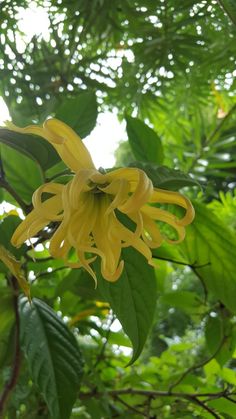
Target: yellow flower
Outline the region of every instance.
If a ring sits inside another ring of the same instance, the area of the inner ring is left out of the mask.
[[[150,249],[159,247],[163,241],[174,242],[163,235],[155,221],[160,221],[168,224],[175,230],[178,236],[177,243],[183,240],[185,236],[185,226],[192,222],[194,215],[193,207],[187,198],[176,192],[153,188],[152,182],[142,170],[135,168],[121,168],[106,173],[102,173],[96,169],[89,153],[82,141],[72,129],[62,122],[56,119],[48,119],[42,127],[34,126],[19,128],[8,122],[8,128],[22,133],[39,135],[51,143],[67,166],[75,173],[74,177],[65,185],[53,182],[47,183],[38,188],[33,195],[33,209],[15,231],[12,238],[12,242],[15,246],[19,246],[25,241],[53,222],[57,227],[50,240],[49,252],[54,258],[63,258],[70,267],[84,267],[96,281],[96,276],[90,265],[98,255],[101,259],[101,272],[104,278],[109,281],[116,281],[121,275],[124,265],[121,255],[122,248],[131,246],[143,255],[150,264],[152,260],[152,254]],[[150,204],[175,204],[185,209],[185,215],[180,219],[169,212]],[[136,225],[133,232],[118,219],[118,212],[125,214]],[[73,264],[68,260],[71,249],[75,250],[78,262]],[[52,195],[44,199],[44,193]]]

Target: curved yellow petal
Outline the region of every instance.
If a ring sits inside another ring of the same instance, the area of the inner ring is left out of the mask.
[[[49,183],[43,185],[36,190],[33,195],[32,200],[33,205],[35,209],[39,214],[39,215],[44,217],[50,221],[61,221],[63,218],[62,193],[64,186],[59,184],[53,183]],[[56,195],[46,201],[42,202],[42,193],[50,193]]]
[[[169,191],[155,188],[150,198],[149,202],[152,203],[159,203],[174,204],[179,206],[185,209],[187,211],[182,219],[177,219],[176,217],[176,223],[182,225],[186,225],[190,224],[193,220],[195,216],[195,212],[193,207],[189,199],[183,195],[177,192]]]
[[[142,237],[145,243],[151,248],[156,248],[160,247],[163,241],[163,238],[159,229],[156,223],[150,217],[143,213],[142,213],[144,229],[142,235]],[[146,233],[148,233],[148,237],[147,235]]]
[[[78,135],[67,125],[61,121],[54,118],[46,120],[43,126],[45,134],[45,138],[49,140],[56,149],[58,153],[62,159],[69,168],[75,172],[80,169],[95,169],[91,156],[87,149]]]
[[[44,217],[40,217],[38,212],[35,209],[31,211],[17,228],[14,233],[11,239],[11,243],[16,247],[18,247],[24,243],[24,242],[32,237],[33,237],[48,224],[48,219]]]
[[[153,191],[153,186],[151,181],[148,177],[145,172],[139,170],[139,177],[138,181],[137,186],[133,193],[127,200],[125,203],[119,206],[119,210],[127,214],[137,211],[139,209],[148,202],[151,195]]]
[[[185,236],[185,230],[184,226],[180,225],[178,221],[179,221],[173,214],[167,211],[161,209],[146,205],[146,206],[142,208],[142,213],[146,214],[147,215],[152,219],[166,223],[175,229],[177,233],[179,238],[176,240],[171,240],[166,237],[165,238],[166,241],[170,243],[178,243],[184,240]]]
[[[87,169],[91,168],[95,169],[91,156],[87,149],[78,135],[68,125],[57,119],[53,118],[45,121],[42,127],[35,125],[30,125],[23,128],[18,127],[10,122],[6,123],[7,127],[12,130],[21,133],[37,135],[42,137],[51,143],[58,153],[64,162],[71,170],[75,172],[83,168]]]

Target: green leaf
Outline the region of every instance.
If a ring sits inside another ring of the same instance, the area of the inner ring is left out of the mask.
[[[134,155],[137,160],[152,162],[157,164],[161,164],[163,160],[163,149],[161,141],[156,132],[151,128],[143,122],[137,118],[133,118],[129,116],[126,117],[127,126],[127,130],[129,142]]]
[[[165,166],[159,166],[149,163],[135,162],[129,165],[132,167],[136,167],[142,169],[148,176],[151,179],[154,186],[159,188],[173,190],[177,190],[183,187],[190,186],[196,186],[200,187],[199,182],[194,179],[189,175],[179,170],[169,168]]]
[[[125,332],[131,340],[133,348],[133,354],[132,359],[129,364],[133,363],[137,359],[141,352],[145,343],[149,331],[152,324],[156,303],[157,294],[156,285],[156,280],[153,268],[149,265],[144,257],[132,248],[124,249],[123,255],[125,263],[124,269],[122,275],[115,283],[108,282],[99,275],[98,282],[98,289],[109,304],[119,320]]]
[[[0,303],[1,308],[0,313],[0,367],[2,367],[6,361],[6,357],[8,356],[9,343],[9,339],[14,321],[14,316],[13,305],[12,294],[7,292],[5,288],[4,293],[3,295],[3,291],[1,288]]]
[[[211,317],[209,316],[206,323],[205,328],[205,336],[207,345],[211,355],[215,354],[220,347],[223,337],[223,323],[221,317],[217,316],[218,317]]]
[[[188,291],[173,291],[175,292],[166,293],[162,296],[161,300],[171,306],[179,308],[183,311],[187,312],[188,313],[198,313],[205,309],[202,307],[202,303],[199,297],[196,293]]]
[[[218,412],[229,415],[229,416],[226,417],[232,418],[236,417],[236,406],[235,401],[231,401],[224,398],[223,398],[216,400],[212,400],[207,403],[208,406],[212,408],[217,410]]]
[[[32,195],[35,190],[41,185],[43,181],[43,177],[42,172],[39,165],[25,155],[20,154],[19,152],[5,145],[1,145],[1,155],[2,161],[5,177],[8,182],[21,198],[24,201],[28,204],[31,203]]]
[[[96,95],[92,91],[87,91],[80,94],[74,98],[66,99],[58,109],[56,109],[56,118],[61,120],[67,124],[77,132],[81,138],[85,138],[92,130],[95,126],[98,112],[97,109]]]
[[[0,244],[1,244],[13,254],[16,258],[20,258],[23,254],[24,255],[28,247],[24,244],[19,248],[14,247],[10,242],[12,236],[14,232],[18,226],[22,221],[20,218],[15,215],[10,215],[1,220],[0,223],[0,227],[1,231],[0,238]]]
[[[233,23],[236,25],[236,5],[235,0],[219,0],[219,2],[222,6],[224,10],[227,14]]]
[[[47,170],[54,165],[59,161],[59,156],[55,150],[50,144],[50,143],[43,139],[38,136],[28,135],[15,132],[4,128],[0,128],[0,143],[4,144],[14,149],[35,161],[43,170]]]
[[[180,244],[174,247],[179,251],[179,260],[189,264],[194,267],[194,270],[204,283],[207,290],[211,292],[215,299],[219,300],[229,309],[235,313],[236,311],[236,303],[235,299],[236,291],[235,263],[236,257],[236,241],[235,236],[219,218],[215,216],[213,212],[205,205],[194,202],[196,214],[194,222],[186,228],[186,239]]]
[[[37,385],[48,406],[51,416],[55,419],[69,419],[73,405],[77,396],[82,370],[82,364],[81,355],[76,340],[74,336],[63,322],[47,304],[34,298],[31,305],[25,297],[20,300],[21,340],[21,344],[27,359],[34,383]]]

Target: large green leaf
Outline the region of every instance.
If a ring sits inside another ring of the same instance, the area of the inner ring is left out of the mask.
[[[35,298],[30,305],[26,298],[21,298],[20,303],[21,337],[21,344],[27,359],[34,383],[37,385],[48,406],[51,415],[53,419],[69,419],[74,402],[75,402],[80,382],[82,367],[81,355],[76,340],[74,336],[63,322],[47,304]]]
[[[204,283],[207,290],[211,292],[215,299],[219,300],[228,308],[236,313],[236,280],[235,271],[236,249],[236,238],[223,222],[217,217],[213,213],[206,205],[194,203],[194,204],[196,215],[194,222],[186,228],[186,237],[184,241],[175,247],[179,254],[178,260],[193,266],[196,273]],[[158,258],[158,250],[154,252]],[[170,260],[172,257],[172,253],[170,253]],[[175,261],[177,257],[175,251]]]
[[[39,165],[25,155],[21,154],[17,151],[5,145],[1,145],[1,155],[5,177],[8,182],[20,197],[24,201],[29,204],[31,200],[33,192],[41,185],[44,179]]]
[[[173,190],[177,190],[183,187],[188,186],[200,186],[198,182],[189,175],[179,170],[174,169],[164,166],[158,166],[154,164],[150,163],[139,162],[135,162],[129,165],[132,167],[137,167],[145,171],[149,178],[151,179],[154,186],[159,188]]]
[[[122,274],[116,283],[111,283],[105,280],[99,274],[98,285],[98,289],[103,296],[109,303],[112,309],[121,323],[124,330],[132,342],[133,350],[133,355],[130,363],[134,362],[138,357],[142,350],[152,323],[156,304],[157,293],[156,286],[156,280],[154,270],[147,262],[142,255],[132,248],[124,249],[123,255],[125,266]]]
[[[56,111],[56,118],[61,120],[67,124],[72,128],[79,134],[81,138],[85,138],[92,130],[95,126],[98,112],[97,109],[96,95],[92,91],[85,92],[80,94],[74,98],[66,99],[62,104]]]
[[[127,127],[128,139],[135,157],[138,160],[156,163],[157,164],[162,164],[163,158],[163,149],[161,141],[155,131],[148,126],[142,121],[137,118],[133,118],[129,116],[126,117]]]
[[[45,140],[37,136],[22,134],[4,128],[0,128],[0,143],[4,144],[16,150],[25,155],[33,160],[38,163],[43,170],[47,170],[59,161],[59,156],[53,147]]]

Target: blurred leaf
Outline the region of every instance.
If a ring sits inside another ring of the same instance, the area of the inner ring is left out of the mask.
[[[125,263],[124,269],[122,275],[115,283],[111,283],[105,280],[99,274],[98,283],[98,289],[109,304],[119,320],[125,332],[131,340],[133,348],[133,354],[132,359],[129,364],[133,363],[137,359],[141,352],[145,343],[149,331],[152,324],[156,303],[157,294],[156,285],[156,280],[153,268],[148,265],[145,258],[139,253],[132,248],[124,249],[123,255]]]
[[[61,120],[67,124],[76,131],[81,138],[85,138],[93,129],[95,126],[98,112],[97,109],[96,94],[90,91],[86,91],[73,98],[65,99],[60,107],[56,111],[56,118]]]
[[[4,295],[2,290],[1,289],[0,302],[0,308],[1,306],[0,315],[0,369],[4,364],[6,356],[7,356],[8,348],[9,337],[14,323],[14,314],[13,307],[12,294],[5,291]]]
[[[43,302],[35,298],[30,305],[24,297],[20,301],[21,341],[22,348],[27,358],[33,381],[37,385],[47,404],[51,415],[55,419],[69,419],[73,405],[76,399],[80,382],[82,370],[82,364],[81,355],[75,338],[63,322],[50,307]]]
[[[222,6],[224,10],[230,18],[232,22],[236,25],[236,5],[234,0],[219,0],[219,2]]]
[[[129,142],[134,155],[137,160],[152,162],[157,164],[161,164],[163,160],[163,149],[161,141],[155,131],[139,119],[128,116],[126,118],[127,126],[127,130]]]
[[[217,410],[220,413],[230,415],[226,417],[233,418],[236,416],[236,406],[235,401],[231,401],[224,398],[224,399],[213,400],[208,402],[207,405],[212,408]]]
[[[196,293],[188,291],[173,291],[175,292],[164,293],[166,294],[162,295],[161,300],[170,306],[179,308],[184,311],[188,313],[198,313],[205,309],[203,305],[202,307],[202,303],[199,297]]]
[[[176,251],[179,251],[179,259],[193,266],[196,273],[204,283],[206,288],[211,292],[214,297],[220,301],[229,309],[235,313],[236,309],[235,297],[236,293],[235,261],[236,259],[236,241],[235,236],[219,218],[215,216],[211,210],[205,205],[193,202],[196,213],[195,219],[193,223],[187,227],[185,240],[180,244],[175,246]]]
[[[210,351],[211,355],[215,354],[218,349],[220,349],[220,345],[221,345],[224,334],[223,333],[223,325],[221,317],[217,316],[218,317],[213,317],[209,316],[206,323],[205,328],[205,336],[207,345]]]
[[[35,136],[18,133],[1,127],[0,132],[0,143],[4,144],[14,149],[35,161],[43,169],[41,170],[46,170],[55,165],[59,160],[59,156],[55,150],[50,144],[50,143],[38,136]]]
[[[186,186],[196,186],[201,187],[198,181],[194,179],[189,175],[179,170],[169,168],[165,166],[159,166],[149,163],[135,162],[129,165],[132,167],[137,167],[145,171],[148,176],[152,181],[154,187],[165,189],[174,190],[174,191]]]

